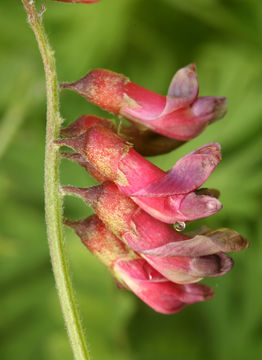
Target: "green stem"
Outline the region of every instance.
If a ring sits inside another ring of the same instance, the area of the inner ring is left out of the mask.
[[[45,207],[48,239],[53,270],[64,318],[71,344],[75,359],[90,359],[85,337],[76,303],[64,245],[64,240],[62,219],[63,215],[62,210],[62,196],[60,192],[59,181],[59,149],[58,145],[54,144],[54,140],[58,138],[62,119],[59,110],[59,91],[54,54],[49,44],[42,22],[42,14],[38,14],[33,0],[21,0],[24,6],[28,15],[28,21],[34,32],[40,51],[43,61],[46,79],[47,105],[46,147],[45,158]]]

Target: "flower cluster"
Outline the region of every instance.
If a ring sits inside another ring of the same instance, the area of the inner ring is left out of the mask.
[[[111,120],[91,115],[84,115],[60,132],[63,138],[57,140],[57,144],[72,148],[76,153],[62,152],[63,157],[76,161],[82,166],[101,184],[90,188],[78,188],[67,186],[62,188],[63,194],[80,196],[94,211],[95,215],[80,221],[65,220],[66,224],[74,229],[86,247],[110,270],[120,287],[132,290],[135,294],[156,311],[167,314],[178,312],[186,305],[213,298],[213,290],[207,286],[195,283],[206,277],[220,276],[228,272],[233,266],[233,261],[225,252],[238,251],[248,246],[248,242],[235,231],[226,228],[210,229],[203,227],[191,233],[183,233],[177,230],[184,230],[186,222],[209,216],[219,211],[223,207],[218,199],[219,191],[201,187],[219,163],[221,159],[221,149],[218,143],[209,143],[195,150],[177,161],[170,171],[165,172],[147,160],[138,151],[140,146],[133,146],[128,136],[130,128],[117,126]],[[189,65],[176,73],[171,83],[166,97],[156,94],[133,83],[123,76],[106,70],[93,70],[82,79],[72,84],[63,84],[62,87],[73,89],[100,107],[132,122],[132,134],[138,136],[147,131],[160,133],[162,146],[155,151],[162,154],[164,140],[186,141],[198,135],[210,123],[225,114],[225,99],[216,97],[198,97],[198,86],[195,65]],[[143,154],[153,144],[143,142]],[[141,124],[148,130],[141,129]]]

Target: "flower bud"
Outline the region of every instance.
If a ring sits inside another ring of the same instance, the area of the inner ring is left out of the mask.
[[[76,151],[106,179],[115,182],[121,192],[129,196],[142,208],[151,215],[162,221],[169,223],[174,223],[177,221],[190,221],[214,214],[222,208],[221,202],[209,194],[193,193],[197,188],[203,184],[219,163],[221,159],[221,152],[220,145],[216,143],[207,144],[187,155],[178,161],[171,170],[167,173],[157,167],[144,158],[133,149],[130,144],[109,129],[102,126],[93,126],[93,121],[91,121],[89,130],[77,137],[57,140],[57,143],[71,147]],[[88,127],[87,121],[84,128]],[[70,132],[69,127],[66,132]],[[74,128],[74,124],[70,126]]]
[[[207,256],[200,256],[196,258],[190,256],[176,257],[167,253],[163,256],[157,256],[145,255],[146,251],[162,247],[168,243],[181,241],[189,238],[183,234],[179,233],[171,226],[161,222],[153,218],[142,210],[128,197],[122,194],[113,183],[107,182],[102,185],[86,189],[75,188],[71,187],[63,187],[62,190],[66,194],[79,196],[91,206],[99,217],[114,234],[128,245],[130,248],[138,253],[148,261],[154,268],[171,281],[184,284],[198,281],[207,276],[219,276],[224,274],[232,268],[233,263],[230,257],[220,252]]]
[[[67,84],[62,84],[62,88],[67,88],[77,92],[91,102],[103,109],[123,117],[132,122],[140,124],[153,131],[168,137],[182,141],[190,140],[200,134],[208,124],[224,116],[226,112],[226,99],[221,97],[203,97],[197,98],[198,94],[198,82],[196,72],[196,66],[193,64],[179,70],[175,75],[170,84],[167,96],[159,95],[140,86],[132,82],[123,75],[106,70],[101,69],[97,69],[90,72],[83,78],[75,82]]]

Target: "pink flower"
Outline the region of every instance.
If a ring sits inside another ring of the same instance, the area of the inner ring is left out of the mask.
[[[114,184],[110,182],[106,182],[101,185],[86,189],[70,187],[63,187],[64,194],[79,196],[91,206],[95,212],[107,227],[111,231],[134,251],[138,253],[150,263],[158,272],[171,281],[182,284],[196,282],[207,276],[219,276],[224,274],[232,268],[233,263],[231,258],[223,253],[224,250],[229,251],[237,251],[247,247],[247,241],[234,231],[227,229],[217,229],[209,234],[197,235],[191,239],[186,235],[178,232],[170,225],[163,223],[147,214],[141,209],[128,197],[122,194]]]
[[[204,191],[196,191],[206,180],[221,160],[220,144],[210,143],[203,146],[179,160],[168,173],[158,168],[135,151],[129,143],[110,130],[111,123],[107,123],[107,129],[104,125],[105,119],[99,123],[99,117],[94,123],[94,117],[86,115],[82,117],[61,132],[64,136],[82,134],[73,138],[57,140],[57,143],[71,147],[82,156],[82,166],[85,161],[99,172],[103,179],[113,181],[122,193],[129,196],[142,208],[151,215],[160,220],[167,223],[190,221],[212,215],[221,209],[222,205],[219,200],[212,196],[212,192]]]
[[[108,111],[123,117],[132,122],[141,124],[158,133],[168,137],[184,141],[192,139],[201,133],[209,123],[219,119],[225,115],[226,111],[226,99],[223,97],[202,97],[198,98],[198,82],[196,72],[196,66],[193,64],[179,70],[173,78],[169,87],[167,96],[159,95],[140,86],[132,82],[123,75],[106,70],[100,69],[94,70],[78,81],[68,84],[63,84],[62,87],[74,90],[85,97],[87,100]]]
[[[192,284],[182,285],[173,283],[169,281],[148,264],[144,259],[130,250],[112,233],[108,230],[103,223],[97,216],[94,215],[84,220],[76,222],[66,220],[65,222],[68,226],[72,227],[81,239],[83,243],[110,271],[120,287],[133,291],[139,298],[156,311],[165,314],[170,314],[180,312],[186,305],[210,299],[215,295],[210,287],[200,284]]]

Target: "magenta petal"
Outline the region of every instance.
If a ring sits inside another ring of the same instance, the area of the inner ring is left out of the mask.
[[[177,71],[172,80],[169,87],[168,92],[168,96],[172,97],[185,98],[185,97],[192,103],[195,98],[197,97],[198,93],[198,82],[196,72],[196,66],[195,64],[191,64]]]
[[[168,243],[160,247],[143,251],[144,255],[165,257],[172,256],[189,256],[196,257],[200,256],[213,254],[221,251],[219,244],[215,243],[212,239],[207,236],[202,235],[198,235],[194,237],[195,238],[174,242]]]
[[[152,234],[147,235],[143,233],[143,229],[136,221],[136,229],[139,235],[136,235],[131,232],[125,233],[123,237],[128,245],[131,249],[138,252],[161,274],[171,281],[182,284],[196,282],[207,276],[219,276],[229,271],[232,267],[232,262],[231,258],[221,252],[215,255],[195,257],[190,254],[184,257],[178,256],[173,256],[172,252],[168,253],[169,247],[164,245],[158,246],[154,246],[154,244],[172,241],[171,245],[175,242],[180,243],[180,242],[184,243],[190,240],[182,240],[186,238],[181,234],[177,233],[177,240],[169,230],[168,232],[168,226],[164,233],[160,232],[158,233],[157,229],[152,229]],[[220,250],[216,248],[217,252]]]
[[[143,255],[144,258],[159,272],[164,276],[171,281],[182,284],[196,282],[200,280],[205,277],[214,277],[221,276],[230,271],[233,265],[233,260],[227,255],[221,252],[217,254],[192,258],[184,257],[169,257],[147,256]]]
[[[208,286],[203,284],[185,284],[184,287],[186,295],[186,301],[184,302],[190,303],[194,303],[197,301],[211,300],[213,298],[214,294],[213,290]],[[191,297],[191,302],[190,299],[190,295]]]
[[[140,210],[133,214],[130,220],[130,226],[133,232],[129,231],[124,234],[125,239],[128,243],[131,248],[137,251],[143,251],[145,250],[159,247],[169,242],[185,240],[189,237],[181,233],[174,230],[173,226],[167,224],[156,220],[151,217],[145,212]],[[143,239],[143,241],[140,240]]]
[[[158,117],[163,111],[165,107],[166,103],[166,97],[162,95],[157,94],[138,85],[132,82],[125,83],[124,94],[125,102],[123,102],[120,111],[120,115],[125,116],[126,113],[128,119],[134,118],[134,122],[140,118],[142,123],[144,118],[149,121]]]
[[[194,103],[191,108],[192,113],[199,118],[204,122],[211,121],[213,122],[220,119],[221,118],[225,115],[227,111],[226,107],[227,101],[227,99],[223,97],[212,97],[206,96],[208,97],[201,97],[197,99]]]
[[[189,239],[172,242],[166,244],[157,248],[142,251],[144,255],[165,257],[172,256],[188,256],[197,257],[201,256],[214,254],[218,252],[232,252],[239,251],[243,249],[248,247],[248,241],[235,231],[230,229],[222,228],[217,229],[213,230],[204,229],[204,234],[196,234],[193,238]]]
[[[166,281],[164,283],[151,281],[144,273],[143,266],[147,263],[143,260],[123,261],[120,260],[115,263],[114,268],[115,273],[117,273],[120,278],[139,298],[156,311],[161,313],[168,314],[176,313],[180,311],[184,308],[186,304],[178,299],[181,292],[179,285],[174,284],[170,282]],[[134,269],[135,271],[135,277],[134,274]]]
[[[195,190],[203,184],[221,160],[221,149],[219,143],[210,143],[205,145],[193,152],[185,156],[176,163],[172,170],[169,171],[165,176],[142,189],[131,195],[136,196],[159,197],[187,193]]]
[[[184,199],[181,201],[179,209],[179,215],[177,215],[177,221],[191,221],[210,216],[216,213],[222,209],[222,204],[219,200],[214,197],[206,195],[199,195],[193,192],[185,195]],[[170,204],[176,203],[173,195],[170,199]]]
[[[161,115],[162,116],[183,107],[189,106],[196,98],[199,90],[195,64],[191,64],[177,71],[173,78],[171,82],[168,90],[168,94],[166,100],[166,105],[164,110]]]
[[[194,101],[198,94],[198,81],[196,73],[196,68],[195,64],[192,64],[179,70],[174,76],[170,84],[167,97],[165,99],[165,104],[163,103],[164,97],[148,91],[131,82],[126,85],[125,90],[125,94],[130,98],[136,101],[139,106],[135,106],[121,109],[121,113],[125,116],[126,113],[128,117],[134,118],[134,122],[137,119],[150,121],[158,118],[175,111],[181,108],[189,106]]]
[[[193,258],[177,257],[166,257],[148,256],[140,253],[146,260],[149,264],[170,281],[179,284],[185,284],[194,283],[200,281],[207,275],[203,275],[203,271],[199,271],[195,268],[193,266]],[[200,266],[201,269],[201,263]]]
[[[164,223],[173,224],[177,221],[191,221],[215,214],[222,209],[222,205],[220,201],[213,196],[205,195],[201,195],[197,192],[190,192],[192,193],[178,195],[159,197],[135,197],[137,196],[131,197],[134,202],[142,209],[153,217],[159,220]]]
[[[166,314],[175,313],[183,309],[186,303],[193,303],[206,300],[212,298],[213,294],[213,290],[205,286],[184,285],[175,284],[169,281],[160,281],[161,275],[157,276],[157,272],[148,265],[145,260],[139,259],[128,261],[122,261],[120,260],[115,263],[114,270],[118,275],[137,296],[156,311]]]

